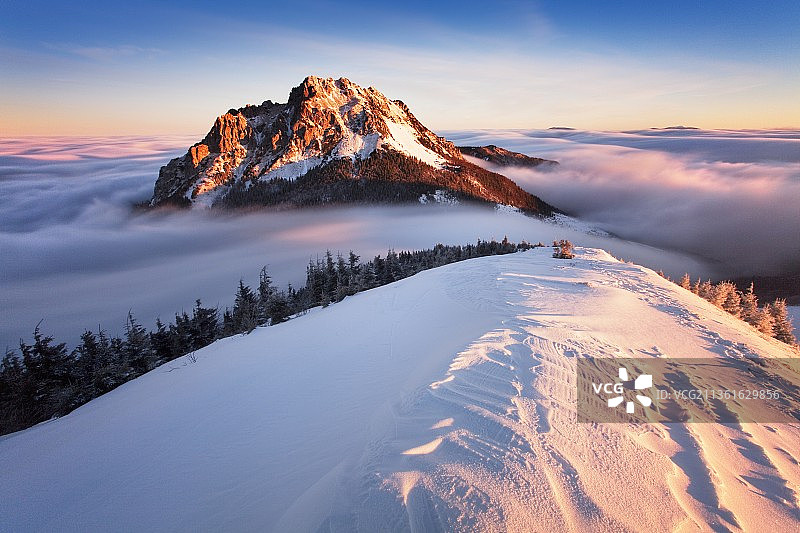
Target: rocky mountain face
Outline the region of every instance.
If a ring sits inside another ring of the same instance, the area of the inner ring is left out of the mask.
[[[495,145],[486,145],[488,146],[477,147],[467,146],[459,147],[460,152],[464,155],[478,158],[493,164],[500,166],[536,167],[541,166],[550,166],[559,165],[556,161],[533,157],[520,153],[507,150]]]
[[[294,206],[327,203],[424,201],[428,198],[447,198],[506,204],[537,214],[549,215],[555,208],[517,187],[511,180],[469,163],[452,143],[436,135],[419,122],[402,101],[389,99],[372,87],[363,88],[345,78],[327,79],[310,76],[292,90],[286,103],[266,102],[230,110],[218,118],[204,139],[190,148],[184,156],[172,160],[160,170],[151,201],[152,206],[168,204],[234,207],[260,205]]]

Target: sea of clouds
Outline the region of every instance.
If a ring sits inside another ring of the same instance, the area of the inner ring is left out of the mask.
[[[712,131],[689,129],[654,129],[628,132],[592,132],[561,130],[451,132],[447,135],[461,145],[483,145],[492,143],[517,151],[557,160],[562,164],[548,172],[519,168],[502,170],[524,188],[572,214],[598,225],[621,237],[667,249],[680,250],[703,258],[716,267],[719,276],[771,274],[800,270],[800,130]]]
[[[190,308],[196,297],[211,305],[229,306],[239,278],[254,284],[261,265],[267,265],[279,285],[303,283],[306,263],[327,249],[345,254],[351,249],[366,258],[391,249],[427,248],[437,243],[464,243],[490,238],[549,242],[555,238],[569,238],[580,245],[595,246],[675,276],[683,272],[715,277],[796,267],[799,260],[800,132],[712,132],[677,130],[613,133],[538,130],[447,132],[459,144],[495,144],[534,155],[558,159],[562,165],[550,172],[506,168],[505,173],[545,200],[614,233],[620,238],[592,235],[515,214],[475,208],[438,206],[336,208],[239,214],[204,211],[134,211],[130,205],[148,199],[160,166],[186,149],[197,137],[34,138],[0,139],[0,304],[0,348],[15,347],[20,337],[28,339],[40,319],[43,331],[73,345],[83,329],[100,327],[120,334],[129,308],[149,328],[158,316],[170,321],[176,311]]]

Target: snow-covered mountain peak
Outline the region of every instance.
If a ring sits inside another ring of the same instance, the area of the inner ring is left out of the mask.
[[[402,101],[389,99],[373,87],[364,88],[345,78],[334,79],[309,76],[299,85],[291,90],[287,103],[277,104],[270,101],[229,111],[217,119],[205,139],[191,147],[184,157],[174,159],[161,170],[152,201],[153,205],[182,196],[196,203],[210,205],[227,186],[239,181],[266,180],[277,178],[294,179],[323,164],[338,159],[365,160],[376,151],[392,151],[418,160],[436,169],[442,169],[450,162],[464,161],[461,154],[451,142],[437,136],[418,121]]]
[[[449,159],[460,159],[460,152],[450,143],[438,137],[420,123],[402,101],[389,99],[373,87],[364,88],[345,78],[334,79],[310,76],[290,93],[288,105],[295,118],[294,129],[304,133],[293,140],[291,152],[285,156],[287,160],[324,154],[321,146],[306,140],[322,126],[328,128],[341,135],[341,140],[331,152],[333,156],[366,158],[376,149],[387,147],[417,158],[433,166],[441,166]]]

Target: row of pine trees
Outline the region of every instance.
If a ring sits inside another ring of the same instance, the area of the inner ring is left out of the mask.
[[[7,349],[0,365],[0,435],[20,430],[45,420],[64,414],[163,363],[194,352],[220,338],[251,331],[259,326],[277,324],[317,306],[326,307],[356,293],[408,277],[427,269],[476,257],[511,253],[534,247],[524,241],[517,244],[504,241],[478,241],[476,245],[456,246],[438,245],[431,249],[409,252],[389,251],[384,258],[379,255],[364,263],[351,251],[347,257],[330,253],[308,262],[305,287],[280,289],[274,285],[266,267],[261,270],[258,285],[254,290],[240,280],[232,308],[226,308],[221,316],[217,307],[204,307],[199,299],[190,312],[182,311],[167,325],[157,318],[155,330],[149,331],[138,322],[132,312],[128,313],[123,336],[115,338],[103,330],[83,332],[78,347],[70,351],[64,343],[59,343],[36,327],[30,344],[20,340],[19,352]]]
[[[715,284],[709,280],[692,282],[688,273],[677,283],[682,287],[701,297],[738,318],[748,323],[763,333],[788,344],[793,345],[797,343],[793,331],[793,326],[788,313],[786,299],[777,299],[773,302],[760,306],[752,282],[746,291],[742,292],[731,281],[723,281]]]

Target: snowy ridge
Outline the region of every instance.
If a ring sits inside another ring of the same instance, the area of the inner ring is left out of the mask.
[[[351,297],[336,305],[251,334],[220,340],[196,353],[196,362],[187,359],[170,362],[63,417],[0,440],[0,515],[7,530],[101,530],[115,524],[138,530],[355,531],[401,530],[422,531],[538,531],[791,530],[799,523],[800,429],[797,424],[594,425],[575,422],[575,363],[577,357],[792,357],[794,352],[645,268],[617,261],[601,250],[579,249],[575,261],[554,260],[547,248],[517,254],[482,258],[445,266]]]

